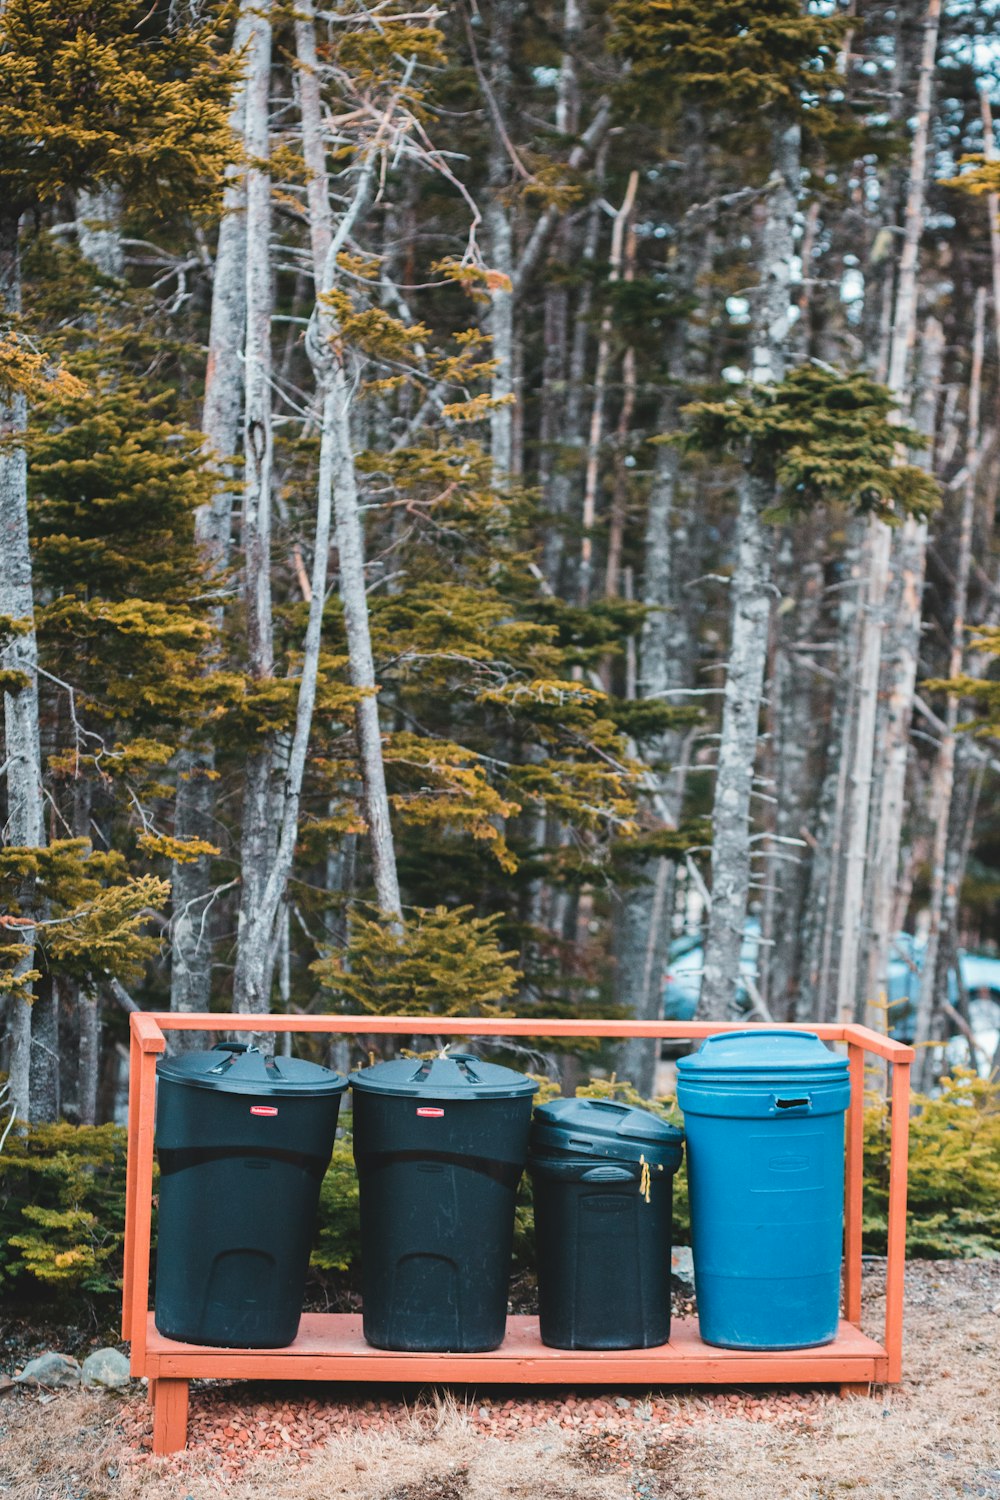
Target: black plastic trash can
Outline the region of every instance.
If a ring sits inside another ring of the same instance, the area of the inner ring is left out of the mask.
[[[524,1075],[469,1055],[457,1054],[429,1060],[397,1059],[352,1074],[355,1152],[360,1191],[364,1338],[375,1347],[407,1351],[491,1351],[502,1343],[505,1329],[516,1190],[524,1166],[535,1083]]]
[[[673,1177],[682,1159],[683,1132],[650,1113],[614,1102],[582,1098],[560,1098],[537,1108],[531,1132],[528,1166],[533,1186],[540,1334],[544,1344],[563,1349],[617,1349],[655,1347],[669,1340],[670,1310]]]
[[[155,1310],[155,1326],[165,1337],[198,1344],[238,1348],[279,1348],[292,1343],[298,1330],[320,1186],[332,1153],[341,1096],[348,1084],[343,1076],[304,1060],[274,1057],[243,1044],[227,1044],[157,1062],[156,1148],[160,1171]]]

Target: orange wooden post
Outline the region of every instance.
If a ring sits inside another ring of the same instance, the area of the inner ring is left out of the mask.
[[[169,1378],[158,1378],[155,1383],[153,1402],[154,1425],[153,1434],[153,1453],[160,1456],[185,1448],[187,1437],[189,1383],[187,1379]]]
[[[901,1380],[906,1238],[907,1174],[910,1100],[910,1060],[914,1054],[908,1049],[909,1056],[902,1060],[893,1060],[891,1107],[891,1130],[886,1287],[885,1344],[888,1357],[888,1379],[892,1384]]]
[[[155,1070],[157,1054],[164,1050],[165,1042],[159,1027],[151,1017],[133,1014],[131,1022],[139,1048],[138,1098],[136,1107],[135,1164],[135,1211],[133,1217],[131,1239],[126,1241],[126,1255],[132,1260],[129,1286],[130,1306],[126,1315],[131,1341],[131,1369],[134,1376],[144,1375],[148,1315],[154,1137],[155,1127]]]
[[[865,1056],[863,1047],[852,1040],[848,1045],[851,1098],[846,1121],[845,1243],[844,1284],[844,1317],[851,1323],[859,1325],[861,1313],[862,1267],[863,1164],[863,1131]]]
[[[126,1162],[125,1247],[122,1290],[122,1339],[128,1341],[131,1337],[131,1296],[133,1265],[132,1249],[135,1230],[136,1200],[136,1157],[137,1153],[139,1080],[141,1056],[136,1029],[130,1027],[128,1115]]]

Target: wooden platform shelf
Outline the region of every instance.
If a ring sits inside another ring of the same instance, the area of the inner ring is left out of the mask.
[[[177,1343],[158,1334],[148,1307],[156,1056],[165,1050],[164,1032],[171,1030],[414,1034],[414,1017],[252,1017],[139,1013],[132,1015],[123,1337],[130,1340],[132,1374],[147,1377],[154,1410],[153,1452],[168,1453],[186,1445],[188,1382],[193,1378],[404,1382],[474,1384],[640,1385],[647,1388],[671,1385],[832,1384],[848,1391],[901,1379],[910,1049],[853,1024],[802,1027],[847,1047],[852,1091],[846,1126],[844,1314],[835,1342],[817,1349],[765,1353],[712,1348],[699,1338],[695,1320],[674,1320],[670,1342],[656,1349],[617,1351],[565,1351],[542,1345],[535,1316],[510,1316],[505,1341],[498,1350],[479,1354],[418,1354],[376,1350],[364,1341],[359,1314],[304,1314],[296,1342],[281,1350],[231,1350]],[[884,1343],[879,1343],[860,1332],[862,1168],[864,1069],[866,1052],[882,1058],[892,1070],[892,1130]],[[473,1018],[434,1018],[433,1035],[482,1036],[699,1038],[738,1027],[702,1023],[599,1021],[484,1021]]]

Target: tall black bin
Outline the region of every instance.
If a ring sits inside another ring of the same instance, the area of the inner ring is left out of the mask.
[[[483,1351],[498,1348],[504,1337],[516,1191],[526,1156],[534,1082],[525,1076],[470,1055],[453,1055],[426,1061],[396,1059],[352,1074],[355,1152],[360,1188],[364,1336],[375,1347],[409,1351]]]
[[[531,1132],[528,1166],[533,1185],[540,1335],[545,1345],[568,1349],[620,1349],[658,1346],[669,1339],[673,1176],[681,1162],[683,1133],[650,1113],[614,1102],[564,1097],[538,1107]]]
[[[238,1348],[278,1348],[293,1342],[298,1329],[320,1185],[332,1153],[341,1095],[347,1087],[347,1079],[321,1066],[292,1058],[275,1058],[243,1044],[228,1044],[161,1060],[157,1065],[156,1147],[160,1170],[155,1313],[156,1328],[167,1337],[197,1344]]]

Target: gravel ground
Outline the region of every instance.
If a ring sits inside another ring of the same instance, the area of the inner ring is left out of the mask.
[[[9,1392],[0,1398],[0,1496],[14,1500],[211,1500],[222,1493],[236,1500],[499,1500],[827,1500],[946,1500],[953,1496],[1000,1500],[1000,1261],[914,1262],[908,1270],[904,1385],[846,1399],[822,1390],[611,1391],[496,1388],[447,1392],[366,1386],[342,1390],[317,1386],[193,1383],[189,1451],[160,1460],[149,1455],[151,1420],[142,1389],[116,1395]],[[865,1329],[877,1335],[882,1311],[881,1266],[873,1265],[865,1278]]]

